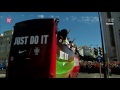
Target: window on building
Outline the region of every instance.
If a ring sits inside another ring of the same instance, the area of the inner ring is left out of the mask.
[[[117,49],[113,50],[113,57],[116,57],[117,53],[116,55],[116,50]]]
[[[9,38],[6,39],[9,40]]]
[[[109,25],[109,29],[110,35],[111,46],[114,46],[115,48],[115,41],[114,37],[113,26],[111,25]]]

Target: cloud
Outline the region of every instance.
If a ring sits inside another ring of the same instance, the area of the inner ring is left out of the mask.
[[[56,16],[56,18],[60,18],[60,16]]]
[[[92,20],[94,22],[98,22],[99,20],[99,18],[97,17],[93,17]]]
[[[7,15],[7,17],[11,17],[11,15]]]
[[[25,15],[20,15],[23,17]]]
[[[83,23],[90,24],[97,23],[99,20],[100,19],[96,16],[83,16],[79,17],[75,16],[71,16],[69,17],[65,17],[61,20],[64,21],[68,21],[69,20],[78,22]]]
[[[61,20],[63,21],[68,21],[69,19],[69,17],[66,17]]]
[[[32,14],[29,16],[34,16]]]
[[[76,16],[71,16],[71,20],[73,21],[78,19],[77,18]]]
[[[3,18],[3,16],[0,16],[0,18]]]
[[[85,17],[84,20],[85,22],[89,22],[90,21],[90,17],[86,16],[88,17]]]
[[[64,18],[68,21],[69,20],[68,17]]]
[[[90,24],[95,23],[96,23],[100,20],[99,19],[98,17],[90,16],[83,16],[77,19],[79,22]]]
[[[44,18],[44,15],[38,15],[38,18]]]
[[[54,15],[51,15],[52,18],[54,18]]]

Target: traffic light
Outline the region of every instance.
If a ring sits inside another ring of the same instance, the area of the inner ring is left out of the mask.
[[[97,57],[98,53],[98,49],[94,48],[94,55],[96,55]]]
[[[102,55],[103,55],[102,48],[99,47],[99,54]]]

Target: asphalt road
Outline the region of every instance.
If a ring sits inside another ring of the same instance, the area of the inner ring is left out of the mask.
[[[0,70],[0,74],[6,74],[6,70],[4,69],[5,70]]]
[[[0,70],[0,78],[5,78],[6,74],[6,70]]]
[[[91,74],[85,73],[79,73],[77,78],[100,78],[100,74],[98,73],[89,73]],[[5,78],[6,74],[6,70],[0,70],[0,78]],[[108,78],[120,78],[120,75],[112,74],[113,75]],[[104,78],[104,75],[102,73],[101,78]]]
[[[79,73],[78,77],[76,78],[100,78],[100,74],[98,73],[89,73],[91,74],[85,73]],[[110,78],[120,78],[120,75],[112,74],[113,75],[108,77]],[[104,78],[104,76],[105,75],[101,74],[101,78]]]

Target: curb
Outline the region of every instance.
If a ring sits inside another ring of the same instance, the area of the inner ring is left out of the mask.
[[[6,76],[6,74],[0,74],[0,78],[5,78]]]

